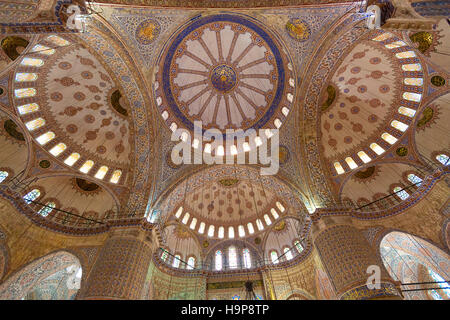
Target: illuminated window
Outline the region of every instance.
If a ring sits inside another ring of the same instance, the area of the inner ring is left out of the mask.
[[[377,41],[384,41],[392,37],[392,34],[388,33],[389,32],[385,32],[383,33],[372,39],[372,40]]]
[[[291,87],[295,87],[295,80],[292,78],[289,79],[289,84]]]
[[[196,226],[197,221],[198,220],[194,217],[191,222],[189,228],[190,226],[190,229],[194,230]]]
[[[334,165],[335,169],[338,174],[341,174],[345,172],[340,163],[339,162],[335,162]]]
[[[419,177],[414,174],[410,173],[412,174],[408,174],[407,179],[412,183],[418,186],[420,186],[423,180]]]
[[[388,133],[387,134],[386,132],[382,134],[381,138],[390,144],[393,144],[397,142],[397,138],[394,137]]]
[[[396,120],[394,120],[391,122],[391,126],[403,132],[407,130],[408,127],[409,126],[404,123]]]
[[[190,217],[190,214],[187,212],[186,212],[182,220],[183,225],[184,224],[188,224],[187,223]]]
[[[243,260],[244,268],[251,268],[251,257],[250,252],[248,248],[244,248],[242,251],[243,256]]]
[[[264,217],[264,219],[267,225],[271,225],[272,221],[271,223],[271,220],[267,214],[265,214]]]
[[[238,227],[238,231],[239,237],[244,237],[245,235],[245,230],[243,225],[239,225]]]
[[[440,154],[436,156],[436,159],[441,163],[444,165],[448,165],[449,163],[449,157],[447,155],[443,154]]]
[[[101,166],[95,175],[95,178],[100,179],[100,180],[104,178],[104,177],[108,171],[110,169],[106,166]]]
[[[423,84],[423,78],[404,78],[404,84],[408,85],[417,86],[422,86]]]
[[[23,198],[27,204],[29,204],[33,201],[37,199],[40,195],[40,190],[36,189],[33,189],[33,190],[26,194]]]
[[[41,135],[37,138],[36,137],[37,142],[41,145],[44,145],[50,141],[55,138],[55,133],[54,133],[50,131]]]
[[[177,218],[180,218],[181,215],[183,210],[183,207],[179,207],[175,214],[176,219]]]
[[[406,100],[417,102],[420,102],[422,95],[422,94],[415,93],[409,92],[404,92],[403,94],[403,98]]]
[[[413,118],[416,112],[416,111],[412,109],[405,107],[399,107],[398,111],[400,114]]]
[[[165,262],[167,259],[168,255],[168,251],[167,251],[163,249],[162,250],[161,259]]]
[[[186,268],[187,270],[191,270],[195,268],[195,264],[196,260],[195,257],[191,257],[193,256],[189,257],[188,261],[187,262]]]
[[[64,151],[67,147],[64,143],[60,143],[56,145],[55,145],[49,152],[54,156],[56,157]]]
[[[36,89],[32,88],[23,88],[21,89],[16,89],[14,90],[15,96],[16,98],[20,98],[31,97],[35,96],[37,92]]]
[[[178,127],[176,123],[172,122],[170,126],[170,128],[173,132],[177,130]]]
[[[254,228],[251,222],[250,221],[247,225],[247,228],[250,234],[253,234],[254,232]]]
[[[416,54],[412,51],[406,51],[398,53],[395,54],[396,58],[401,59],[416,57]]]
[[[421,64],[417,63],[413,64],[406,64],[402,65],[402,70],[405,71],[411,71],[409,72],[416,71],[421,71],[422,69],[422,68]]]
[[[8,172],[4,171],[0,171],[0,183],[2,183],[8,176],[9,175]]]
[[[371,158],[363,151],[359,151],[357,154],[361,160],[365,163],[367,163],[371,161]]]
[[[290,93],[287,93],[287,100],[292,103],[293,101],[294,96]]]
[[[34,58],[25,57],[21,62],[21,65],[26,66],[28,66],[41,67],[44,63],[42,59]]]
[[[79,170],[81,172],[87,174],[93,166],[94,164],[95,163],[91,160],[87,160],[82,166]]]
[[[270,256],[272,263],[276,264],[280,261],[278,261],[278,256],[276,252],[277,251],[271,251],[270,254]]]
[[[181,258],[180,255],[175,255],[172,266],[176,268],[179,268]]]
[[[404,189],[403,191],[401,187],[395,187],[393,190],[396,195],[402,200],[408,199],[409,195]]]
[[[449,283],[445,280],[439,275],[430,269],[428,269],[429,274],[440,288],[442,288],[439,293],[440,299],[438,300],[442,300],[444,299],[448,300],[450,297],[450,287]]]
[[[276,128],[280,128],[282,124],[281,120],[277,118],[274,120],[274,124]]]
[[[70,42],[58,36],[52,35],[46,38],[53,43],[58,46],[66,46],[70,44]]]
[[[289,113],[289,109],[287,107],[283,107],[282,110],[281,110],[284,116],[287,117]]]
[[[223,237],[224,239],[224,227],[222,226],[220,226],[218,230],[218,237],[222,239]]]
[[[71,166],[80,158],[80,154],[76,153],[72,153],[64,162],[66,165]]]
[[[164,120],[167,120],[169,115],[167,111],[165,109],[162,113],[162,116]]]
[[[235,295],[230,298],[233,300],[241,300],[241,296],[239,295]]]
[[[285,256],[287,260],[291,260],[293,257],[292,253],[290,248],[286,247],[285,246],[283,253],[284,251],[284,256]]]
[[[214,225],[211,225],[208,230],[208,235],[209,237],[213,237],[214,235],[215,228]]]
[[[286,211],[285,210],[284,206],[279,202],[277,200],[276,204],[277,208],[282,212]]]
[[[39,210],[38,213],[39,214],[44,217],[48,216],[49,213],[55,208],[56,204],[53,202],[49,202]]]
[[[122,174],[122,171],[120,170],[115,170],[112,175],[110,181],[111,182],[116,184],[117,183],[118,183]]]
[[[275,220],[279,218],[279,216],[275,209],[273,208],[271,208],[270,212],[271,212]]]
[[[35,45],[31,51],[31,52],[36,53],[48,55],[51,55],[55,53],[56,52],[55,49],[52,49],[46,46],[40,44],[36,44],[38,45]]]
[[[264,230],[264,226],[261,220],[259,218],[258,220],[257,218],[256,223],[258,230]]]
[[[231,246],[230,248],[229,246],[228,253],[229,267],[232,269],[237,268],[238,265],[237,260],[237,255],[236,248],[233,246]]]
[[[385,150],[377,144],[375,143],[371,143],[369,147],[376,153],[379,155],[385,152]]]
[[[234,228],[231,226],[229,226],[228,231],[228,238],[233,239],[234,237]]]
[[[35,81],[37,78],[38,77],[36,73],[16,73],[15,77],[15,81],[18,82],[24,82],[31,81]]]
[[[201,234],[203,234],[205,230],[205,223],[203,222],[201,222],[199,226],[198,232]]]
[[[31,104],[26,104],[18,107],[19,114],[21,114],[21,115],[30,113],[35,112],[39,110],[39,105],[36,103],[29,103]]]
[[[346,163],[348,164],[351,169],[354,169],[358,167],[358,166],[355,162],[351,157],[346,157],[348,158],[345,158]]]
[[[221,250],[217,250],[215,253],[215,269],[217,270],[221,270],[223,265],[223,260],[222,262],[223,256],[222,252]]]
[[[32,131],[36,129],[45,125],[45,120],[42,118],[39,118],[32,120],[26,123],[26,126],[28,130]]]
[[[396,41],[392,43],[388,44],[385,45],[386,48],[391,49],[397,48],[399,47],[406,46],[406,43],[400,40],[401,41]]]
[[[297,239],[294,243],[295,246],[299,254],[300,253],[304,250],[303,249],[302,244],[301,246],[299,239],[298,241]]]

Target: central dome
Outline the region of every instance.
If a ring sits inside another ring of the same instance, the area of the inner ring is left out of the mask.
[[[193,131],[193,121],[202,121],[203,129],[215,128],[224,132],[226,129],[271,128],[278,127],[288,113],[280,111],[284,107],[289,110],[291,101],[286,100],[288,93],[293,97],[293,86],[285,85],[294,81],[288,80],[291,73],[287,66],[287,58],[274,38],[260,23],[236,15],[222,14],[199,18],[187,26],[174,37],[162,58],[155,85],[155,93],[156,101],[161,113],[170,126],[182,127]]]

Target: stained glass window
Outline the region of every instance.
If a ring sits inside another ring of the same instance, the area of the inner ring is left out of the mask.
[[[276,263],[280,262],[278,260],[278,256],[276,252],[277,251],[271,251],[270,254],[271,259],[272,263],[276,264]]]
[[[4,171],[0,171],[0,183],[2,183],[8,176],[9,175],[8,172]]]
[[[242,251],[243,257],[244,268],[251,268],[251,257],[250,252],[248,248],[244,248]]]
[[[406,64],[402,65],[402,70],[405,71],[411,71],[409,72],[416,71],[421,71],[422,69],[422,68],[421,64],[417,63],[413,64]]]
[[[187,212],[186,212],[182,220],[183,225],[184,224],[188,224],[187,223],[190,217],[190,214]]]
[[[201,234],[203,234],[205,230],[205,223],[203,222],[201,222],[199,226],[198,232]]]
[[[241,296],[239,295],[234,295],[233,297],[232,295],[232,300],[241,300]]]
[[[195,257],[191,257],[193,256],[189,257],[187,263],[186,268],[187,270],[191,270],[195,268],[195,264],[196,260]]]
[[[258,220],[257,218],[256,223],[258,230],[264,230],[264,226],[261,220],[259,218]]]
[[[282,212],[286,211],[285,210],[284,206],[278,201],[276,203],[277,208]]]
[[[348,158],[345,158],[346,163],[349,165],[350,169],[354,169],[358,167],[358,166],[355,162],[351,157],[346,157]]]
[[[100,179],[100,180],[103,179],[107,172],[108,172],[109,168],[106,166],[101,166],[98,170],[96,174],[95,173],[95,178]]]
[[[222,259],[222,255],[223,255],[221,250],[217,250],[215,253],[215,269],[218,270],[222,270],[223,263]]]
[[[445,288],[447,289],[438,290],[442,293],[438,295],[442,298],[441,299],[446,296],[446,299],[450,298],[450,289],[448,289],[450,286],[450,284],[446,282],[445,281],[441,276],[430,269],[428,269],[429,275],[432,277],[435,282],[440,282],[436,284],[441,288]]]
[[[164,120],[168,120],[167,119],[169,115],[167,111],[165,109],[162,113],[162,116]]]
[[[38,45],[35,45],[31,51],[31,52],[36,53],[48,55],[51,55],[55,53],[56,52],[55,49],[52,49],[46,46],[40,44],[36,44]]]
[[[387,134],[386,132],[382,134],[381,138],[390,144],[394,144],[397,140],[398,139],[394,137],[388,133]]]
[[[391,49],[397,48],[399,47],[406,46],[406,43],[400,40],[401,41],[396,41],[392,43],[388,44],[385,45],[386,48]]]
[[[230,246],[232,247],[229,247],[228,252],[229,267],[233,269],[237,268],[238,264],[237,259],[237,254],[236,249],[234,246]]]
[[[70,42],[58,36],[52,35],[48,37],[47,38],[47,39],[56,45],[61,46],[66,46],[70,44]]]
[[[448,165],[450,164],[449,159],[450,158],[446,155],[444,154],[440,154],[436,156],[436,159],[441,163],[444,165]]]
[[[392,37],[392,34],[388,33],[389,32],[385,32],[381,34],[376,37],[372,39],[375,41],[383,41]]]
[[[284,252],[284,256],[285,256],[287,260],[291,260],[293,257],[292,253],[290,248],[286,247],[285,247],[283,251]]]
[[[276,128],[280,128],[282,124],[281,120],[277,118],[274,120],[274,124]]]
[[[81,167],[79,170],[81,172],[87,174],[94,165],[94,162],[91,160],[87,160]]]
[[[395,187],[393,190],[396,195],[402,200],[408,199],[409,195],[404,189],[403,191],[401,187]]]
[[[66,165],[71,166],[80,158],[80,155],[77,153],[72,153],[64,162]]]
[[[35,112],[39,110],[39,105],[36,103],[29,103],[31,104],[26,104],[18,107],[19,114],[21,114],[21,115],[30,113]]]
[[[293,101],[294,96],[290,93],[287,93],[287,97],[288,101],[292,103]]]
[[[422,94],[415,93],[409,92],[404,92],[403,94],[403,98],[406,100],[417,102],[420,102],[422,95]]]
[[[180,264],[180,259],[181,259],[180,255],[175,255],[172,266],[176,268],[178,268]]]
[[[339,162],[335,162],[334,165],[335,169],[338,174],[341,174],[345,172],[342,166]]]
[[[36,200],[40,195],[40,190],[36,189],[33,189],[33,190],[26,194],[23,198],[27,204],[28,204],[32,203],[30,202]]]
[[[412,174],[408,174],[407,179],[412,183],[418,186],[420,186],[422,181],[423,181],[422,179],[414,174],[410,173]]]
[[[264,219],[267,225],[271,225],[272,221],[271,220],[267,214],[265,214],[264,217]]]
[[[367,163],[371,161],[371,158],[363,151],[359,151],[357,154],[364,163]]]
[[[36,129],[45,125],[45,120],[42,118],[39,118],[32,120],[26,123],[26,126],[28,130],[32,131]]]
[[[405,107],[399,107],[398,111],[400,114],[413,118],[416,112],[416,111],[412,109]]]
[[[416,57],[416,54],[412,51],[406,51],[398,53],[395,54],[396,58],[400,59]]]
[[[254,232],[254,228],[252,223],[250,221],[247,225],[247,228],[250,234],[253,234]]]
[[[37,92],[36,89],[32,88],[22,88],[20,89],[16,89],[14,90],[15,96],[16,98],[20,98],[31,97],[35,96]]]
[[[270,211],[273,216],[275,220],[279,218],[279,216],[275,209],[273,208],[272,207]]]
[[[161,259],[164,261],[166,261],[166,260],[168,256],[168,252],[166,250],[162,249]]]
[[[391,126],[403,132],[407,130],[408,127],[409,126],[404,123],[396,120],[394,120],[391,122]]]
[[[197,219],[194,217],[191,222],[189,227],[191,228],[189,229],[195,230],[196,224],[197,223]]]
[[[289,109],[287,107],[283,107],[282,110],[281,110],[284,116],[287,117],[289,113]]]
[[[38,215],[39,214],[44,217],[48,216],[49,213],[55,208],[56,204],[53,202],[49,202],[45,204],[47,205],[45,206],[44,206],[38,211]]]
[[[183,211],[183,207],[179,207],[175,214],[176,218],[180,218],[181,215]]]
[[[423,84],[423,78],[404,78],[404,84],[408,85],[417,86],[422,86]]]
[[[299,240],[295,240],[297,241],[294,241],[294,244],[298,252],[301,253],[303,250],[303,248]]]
[[[222,226],[220,226],[218,230],[218,237],[222,239],[223,237],[224,239],[224,227]]]
[[[112,175],[110,181],[112,183],[118,183],[122,174],[122,171],[120,170],[115,170]]]
[[[21,62],[21,65],[26,66],[30,66],[39,67],[43,65],[44,63],[42,59],[34,58],[25,57]]]
[[[245,235],[245,230],[243,225],[239,225],[238,227],[238,231],[239,237],[244,237]]]
[[[215,226],[213,225],[211,225],[208,230],[208,235],[209,237],[213,237],[214,236]]]
[[[16,73],[15,77],[15,81],[18,82],[24,82],[31,81],[35,81],[37,78],[38,77],[36,73]]]
[[[256,296],[256,300],[263,300],[263,297],[260,295],[254,295]]]
[[[233,239],[234,237],[234,228],[231,226],[229,226],[228,231],[228,238]]]
[[[67,146],[63,143],[58,143],[60,144],[55,145],[49,152],[54,156],[56,157],[60,154],[65,150]]]
[[[50,141],[55,138],[55,133],[50,131],[40,135],[37,139],[36,137],[37,142],[41,145],[44,145]]]
[[[371,143],[369,147],[376,153],[379,155],[383,153],[384,152],[386,151],[376,143]]]

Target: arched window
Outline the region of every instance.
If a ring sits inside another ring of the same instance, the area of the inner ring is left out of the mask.
[[[422,179],[414,174],[410,173],[412,174],[408,174],[407,178],[409,181],[417,186],[420,186],[422,181],[423,181]]]
[[[245,230],[243,225],[239,225],[238,227],[238,231],[239,237],[244,237],[245,235]]]
[[[402,106],[398,108],[398,112],[401,114],[412,118],[415,115],[416,111],[410,108],[404,107]]]
[[[271,251],[270,254],[270,256],[272,263],[276,264],[280,261],[278,261],[278,256],[276,252],[277,251]]]
[[[407,130],[408,126],[408,125],[402,122],[395,120],[394,119],[391,123],[391,126],[397,129],[398,130],[403,132]]]
[[[168,251],[164,249],[162,249],[161,259],[165,262],[167,259],[168,255]]]
[[[45,125],[45,120],[42,118],[38,118],[33,120],[32,120],[28,122],[25,124],[28,130],[31,131],[32,131],[44,125]]]
[[[106,166],[101,166],[98,170],[96,174],[95,173],[95,178],[102,180],[108,171],[110,169]]]
[[[44,217],[48,216],[49,213],[55,208],[56,204],[53,202],[49,202],[39,210],[38,213],[39,214]]]
[[[273,208],[271,208],[270,212],[272,213],[272,217],[273,216],[275,220],[279,218],[279,216],[275,209]]]
[[[303,249],[302,245],[301,245],[299,240],[295,240],[297,241],[294,241],[294,244],[299,254],[300,253],[304,250]]]
[[[439,300],[450,299],[450,288],[449,290],[450,284],[446,282],[443,278],[432,270],[428,269],[429,274],[440,288],[442,288],[439,293],[435,290],[430,290],[435,292],[430,292],[435,299]]]
[[[79,170],[81,172],[87,174],[94,165],[94,161],[90,160],[87,160],[81,167]]]
[[[23,88],[19,89],[15,89],[14,93],[16,98],[22,98],[31,97],[35,96],[37,92],[36,89],[32,88]]]
[[[38,77],[36,73],[16,73],[15,77],[15,81],[18,82],[22,82],[35,81],[37,78]]]
[[[334,165],[335,169],[338,174],[341,174],[345,172],[343,168],[342,169],[342,165],[338,162],[335,162]]]
[[[271,220],[267,214],[265,214],[264,217],[264,219],[267,225],[271,225],[272,221],[271,223]]]
[[[76,153],[72,153],[64,162],[66,165],[71,166],[80,158],[80,154]]]
[[[66,46],[70,44],[70,42],[60,37],[55,35],[50,35],[52,36],[47,37],[48,40],[52,42],[56,45],[61,46]]]
[[[51,55],[55,53],[55,49],[52,49],[46,46],[40,44],[36,44],[32,49],[31,52],[48,55]]]
[[[189,228],[190,226],[190,229],[194,230],[196,226],[197,221],[198,220],[194,217],[191,222]]]
[[[259,218],[258,220],[257,218],[256,223],[258,230],[260,230],[260,231],[264,229],[264,226],[261,220]]]
[[[283,251],[286,258],[286,260],[291,260],[293,257],[291,250],[289,247],[285,247]]]
[[[115,183],[115,185],[119,181],[122,174],[122,171],[120,170],[115,170],[112,175],[110,181],[111,183]]]
[[[175,216],[177,219],[180,218],[181,215],[183,211],[183,207],[179,207],[175,214]]]
[[[440,154],[436,156],[436,159],[441,163],[444,165],[446,165],[450,164],[449,161],[449,157],[447,155],[443,154]]]
[[[408,199],[409,195],[404,189],[403,191],[401,187],[395,187],[393,190],[396,195],[402,200]]]
[[[195,264],[196,260],[195,257],[191,256],[190,258],[189,256],[186,267],[187,270],[191,270],[195,268]]]
[[[277,200],[276,204],[277,208],[282,212],[286,211],[285,210],[284,206],[279,202]]]
[[[67,147],[64,143],[59,143],[56,145],[49,151],[52,155],[56,157],[64,151]]]
[[[247,225],[247,228],[250,234],[253,234],[254,232],[254,228],[252,223],[250,221]]]
[[[233,269],[237,268],[238,264],[237,259],[237,255],[236,248],[233,246],[231,246],[230,248],[229,246],[228,253],[229,267]]]
[[[8,172],[4,171],[0,171],[0,183],[2,183],[8,176],[9,175]]]
[[[385,150],[376,143],[372,143],[371,145],[370,143],[370,148],[376,153],[379,155],[385,152]]]
[[[222,226],[220,226],[218,230],[218,236],[220,239],[224,238],[224,227]]]
[[[363,151],[359,151],[357,154],[364,163],[367,163],[371,161],[371,158]]]
[[[182,220],[183,225],[184,224],[188,224],[187,223],[190,217],[190,214],[187,212],[186,212]]]
[[[208,237],[213,237],[214,235],[215,228],[214,225],[211,225],[209,228],[208,233]]]
[[[26,57],[21,61],[21,65],[26,66],[41,67],[44,63],[42,59],[32,58]]]
[[[203,222],[201,222],[199,226],[198,232],[201,234],[203,234],[205,230],[205,223]]]
[[[217,250],[215,254],[215,270],[222,270],[223,263],[222,258],[223,260],[223,255],[221,250]]]
[[[348,165],[351,168],[349,169],[354,169],[358,167],[358,166],[354,160],[350,157],[346,157],[345,160]]]
[[[23,198],[27,204],[29,204],[33,201],[37,199],[40,195],[40,190],[36,189],[33,189],[33,190],[26,194]]]
[[[36,140],[40,145],[44,145],[50,141],[55,138],[55,133],[51,131],[49,131],[45,133],[36,138]]]
[[[172,266],[176,268],[179,268],[181,257],[181,256],[177,254],[178,255],[175,255]]]
[[[19,106],[18,109],[19,113],[22,115],[38,111],[39,109],[39,105],[36,103],[29,103],[31,104],[27,104]]]
[[[248,248],[244,248],[242,252],[243,256],[244,268],[251,268],[251,257],[250,252]]]
[[[397,138],[396,138],[388,133],[386,132],[381,135],[381,138],[390,144],[393,144],[397,142]]]
[[[230,238],[230,239],[234,238],[234,229],[231,225],[228,229],[228,238]]]

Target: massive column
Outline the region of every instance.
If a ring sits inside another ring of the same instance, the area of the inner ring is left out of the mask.
[[[152,239],[149,231],[144,230],[138,226],[131,227],[114,227],[110,232],[110,236],[105,243],[101,250],[87,279],[85,286],[79,298],[92,300],[100,299],[136,300],[141,298],[145,280],[151,259],[152,253]]]
[[[320,258],[334,288],[338,299],[345,300],[382,299],[401,299],[400,294],[397,290],[393,279],[391,279],[381,260],[380,256],[377,254],[366,239],[361,231],[352,225],[352,219],[347,216],[338,216],[334,217],[322,217],[313,223],[312,232],[313,241],[318,251]],[[368,278],[374,274],[373,269],[379,270],[379,286],[371,289],[366,285]]]

